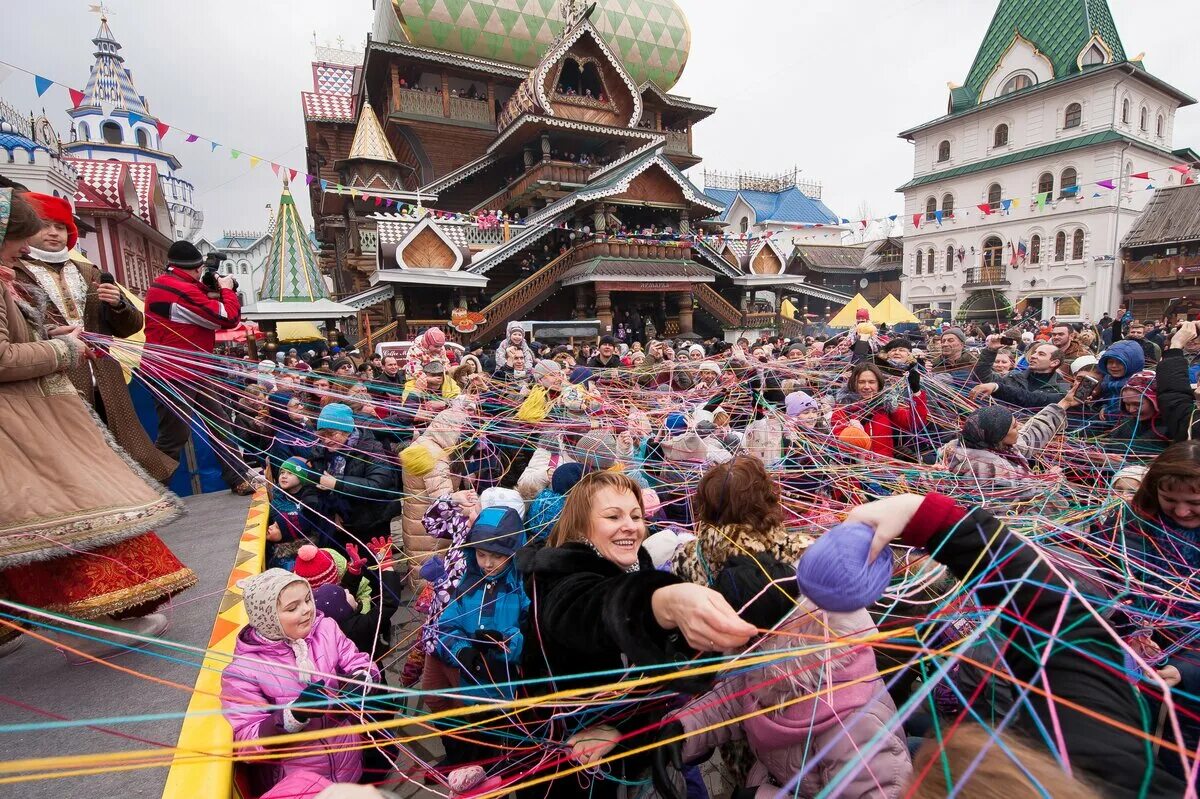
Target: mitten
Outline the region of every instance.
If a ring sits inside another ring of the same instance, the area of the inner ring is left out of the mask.
[[[322,714],[327,710],[330,698],[325,691],[324,682],[314,681],[308,684],[289,707],[292,716],[298,721],[304,723]],[[297,707],[298,704],[309,705],[308,707]],[[322,703],[322,706],[314,706],[318,703]]]

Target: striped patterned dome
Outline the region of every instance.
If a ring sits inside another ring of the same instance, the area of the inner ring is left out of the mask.
[[[533,67],[563,26],[559,0],[390,0],[379,0],[373,38],[379,42],[399,42]],[[685,16],[675,0],[599,0],[590,20],[621,60],[633,79],[640,84],[649,79],[666,92],[677,82],[685,66],[690,46],[690,33]]]

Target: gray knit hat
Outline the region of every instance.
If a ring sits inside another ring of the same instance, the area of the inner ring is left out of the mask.
[[[942,332],[941,336],[952,335],[959,339],[965,346],[967,338],[963,330],[958,327],[949,327]]]
[[[585,466],[585,472],[600,471],[611,467],[618,461],[618,449],[616,439],[611,433],[589,433],[580,438],[576,447],[577,459]]]
[[[557,361],[547,359],[538,360],[532,370],[533,376],[535,380],[540,380],[552,374],[559,373],[563,370],[561,366]]]

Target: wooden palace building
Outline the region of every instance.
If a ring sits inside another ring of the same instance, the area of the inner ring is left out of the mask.
[[[687,24],[673,0],[605,0],[589,5],[563,0],[561,9],[539,0],[436,2],[377,0],[375,26],[360,62],[343,51],[318,48],[313,91],[304,93],[311,191],[321,271],[332,276],[337,300],[359,310],[357,335],[408,339],[427,326],[454,324],[455,337],[476,340],[499,338],[509,320],[528,320],[541,337],[591,336],[610,331],[631,315],[652,321],[661,336],[795,325],[771,312],[748,311],[746,294],[761,286],[840,307],[850,296],[809,282],[787,268],[791,255],[770,237],[732,242],[693,236],[721,232],[724,205],[695,186],[682,171],[700,162],[693,149],[692,128],[716,110],[669,92],[683,69],[690,43]]]

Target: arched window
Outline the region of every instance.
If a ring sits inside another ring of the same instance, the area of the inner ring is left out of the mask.
[[[954,271],[954,247],[951,245],[946,247],[945,258],[945,271],[949,273]]]
[[[1040,264],[1041,239],[1040,235],[1036,234],[1031,237],[1029,252],[1029,264]]]
[[[926,221],[932,221],[936,218],[935,215],[937,208],[937,202],[936,197],[931,197],[927,198],[925,216]]]
[[[80,122],[78,127],[79,135],[81,139],[86,141],[90,140],[90,128],[86,122]]]
[[[1080,103],[1071,103],[1066,108],[1064,119],[1064,128],[1067,129],[1079,127],[1081,123],[1082,109]]]
[[[1148,127],[1148,110],[1144,107],[1140,109],[1140,115],[1139,126],[1142,131],[1147,131]]]
[[[742,217],[739,224],[740,228],[740,232],[743,234],[747,233],[748,229],[748,217]]]
[[[998,268],[1002,266],[1003,256],[1003,244],[999,237],[991,236],[986,239],[983,244],[983,261],[985,268],[992,269]]]
[[[145,149],[149,149],[149,137],[147,131],[142,128],[137,128],[135,131],[135,135],[138,146]]]
[[[921,250],[917,250],[915,264],[915,275],[921,275],[923,271],[924,252]]]
[[[123,133],[119,123],[108,121],[101,124],[101,134],[105,142],[111,144],[123,144]]]
[[[1022,73],[1011,77],[1004,83],[1000,93],[1001,96],[1010,94],[1028,88],[1033,85],[1032,79],[1026,74]]]
[[[1054,177],[1052,173],[1046,172],[1039,177],[1037,192],[1039,195],[1048,193],[1052,195],[1054,190]]]
[[[999,124],[994,131],[994,147],[1002,147],[1007,145],[1009,140],[1009,128],[1007,124]]]
[[[931,246],[927,253],[928,270],[930,274],[935,274],[936,270],[935,251]]]
[[[582,95],[582,71],[579,64],[574,58],[569,57],[564,60],[560,74],[557,92],[564,95]]]
[[[1156,133],[1157,137],[1162,138],[1165,132],[1165,120],[1163,115],[1159,114],[1156,121]]]
[[[944,140],[939,144],[938,151],[938,162],[944,162],[950,159],[951,146],[949,140]]]
[[[585,63],[582,71],[581,84],[584,95],[599,99],[603,94],[603,85],[597,65],[590,61]]]
[[[1056,234],[1055,241],[1054,260],[1057,262],[1063,262],[1066,258],[1066,233],[1061,231]]]
[[[1130,104],[1128,98],[1122,99],[1121,122],[1125,124],[1130,124]]]
[[[944,218],[953,218],[954,214],[954,199],[953,195],[948,193],[943,196],[942,201],[942,210]]]
[[[1000,207],[1002,196],[1002,187],[997,183],[992,183],[988,190],[988,196],[987,200],[989,205],[992,210],[998,210]]]
[[[1081,228],[1075,230],[1072,239],[1072,260],[1083,260],[1084,240],[1084,232]]]
[[[1061,172],[1060,185],[1061,196],[1064,197],[1076,196],[1078,192],[1077,175],[1077,171],[1070,167]]]

